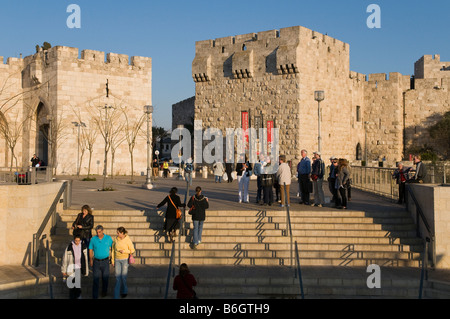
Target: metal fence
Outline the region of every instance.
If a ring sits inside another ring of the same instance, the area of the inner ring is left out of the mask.
[[[351,170],[352,176],[352,186],[359,189],[397,200],[399,196],[399,191],[398,186],[392,176],[396,169],[394,168],[367,167],[359,166],[352,166]],[[427,184],[443,184],[450,183],[450,163],[446,162],[430,163],[432,162],[424,162],[427,168],[427,175],[423,182]],[[415,176],[412,172],[410,177]]]
[[[20,167],[12,167],[14,168],[6,167],[0,167],[0,185],[11,185],[15,184],[24,185],[30,185],[39,183],[52,182],[52,171],[51,167],[38,167],[40,168],[32,167],[28,167],[24,168]]]

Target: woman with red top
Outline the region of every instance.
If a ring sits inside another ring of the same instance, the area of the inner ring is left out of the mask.
[[[194,276],[190,272],[188,267],[184,262],[180,267],[179,275],[176,276],[174,280],[173,289],[177,291],[177,299],[196,299],[196,294],[192,287],[197,285],[197,282]]]

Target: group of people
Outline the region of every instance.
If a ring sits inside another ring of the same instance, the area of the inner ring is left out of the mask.
[[[279,166],[275,174],[271,173],[272,169],[269,156],[260,155],[259,161],[253,165],[242,155],[240,160],[236,167],[237,176],[239,187],[239,203],[249,203],[249,195],[248,191],[250,178],[253,174],[257,177],[257,188],[256,203],[267,206],[272,206],[274,202],[279,202],[281,207],[290,206],[291,202],[290,195],[290,187],[292,183],[292,173],[291,168],[286,160],[286,156],[282,155],[279,158]],[[306,150],[301,151],[302,158],[297,166],[297,174],[300,200],[300,204],[322,207],[325,203],[325,198],[323,189],[323,185],[326,172],[325,165],[320,152],[314,152],[311,161]],[[348,160],[332,157],[330,160],[330,172],[328,177],[329,189],[334,198],[332,200],[336,208],[346,209],[349,200],[351,200],[351,174]],[[314,199],[314,203],[311,202],[310,196],[313,192]]]
[[[191,247],[193,249],[197,249],[198,244],[201,244],[203,228],[203,225],[206,218],[206,211],[209,207],[209,203],[208,198],[203,195],[201,187],[197,186],[195,190],[195,194],[190,198],[187,207],[189,208],[188,213],[192,216],[193,226],[193,241]],[[180,198],[177,194],[178,190],[176,187],[173,187],[168,195],[157,206],[158,209],[166,205],[167,205],[165,217],[164,230],[165,234],[169,237],[169,242],[173,242],[177,231],[180,228],[181,212],[176,212],[181,208],[185,208],[186,204],[182,203]]]
[[[402,204],[406,202],[406,184],[411,183],[423,183],[427,175],[427,170],[425,165],[422,161],[420,155],[414,155],[414,163],[416,166],[415,173],[412,177],[411,175],[414,170],[412,167],[405,167],[402,162],[397,163],[397,170],[395,170],[392,176],[396,181],[399,186],[399,197],[398,204]]]
[[[101,278],[101,297],[106,297],[108,293],[110,270],[110,265],[114,266],[116,280],[114,294],[114,299],[126,298],[128,294],[127,278],[129,265],[134,263],[134,256],[135,250],[133,242],[128,235],[128,231],[123,227],[117,227],[115,239],[105,233],[102,224],[95,227],[96,236],[92,236],[92,231],[94,227],[94,218],[91,207],[84,205],[72,225],[73,239],[64,250],[62,261],[61,272],[69,290],[69,299],[81,299],[81,277],[89,276],[89,265],[92,269],[93,276],[92,299],[99,299],[100,280]],[[174,280],[173,289],[177,291],[177,298],[182,299],[195,298],[196,294],[192,287],[198,284],[186,264],[181,264],[179,274]],[[198,230],[194,238],[198,245],[201,241],[201,231],[205,215],[204,211],[208,206],[208,201],[201,193],[201,189],[198,188],[196,193],[191,199],[188,205],[193,208],[196,204],[195,215],[193,213],[194,223]],[[173,196],[176,203],[180,204],[179,198],[176,194],[176,190],[172,190],[169,196]],[[169,215],[169,221],[165,226],[165,230],[175,226]]]
[[[92,230],[94,227],[94,217],[91,209],[88,205],[84,205],[72,225],[73,235],[73,239],[68,245],[64,251],[61,269],[62,274],[69,288],[69,295],[71,299],[81,299],[81,276],[89,276],[89,265],[92,269],[93,275],[93,279],[92,296],[94,300],[99,298],[100,277],[102,279],[101,296],[106,297],[108,292],[110,269],[110,263],[115,269],[115,274],[116,282],[114,292],[114,299],[126,298],[128,293],[127,279],[129,263],[134,263],[134,257],[135,249],[126,229],[123,227],[117,227],[115,239],[106,234],[105,235],[103,225],[95,226],[96,236],[92,237]]]

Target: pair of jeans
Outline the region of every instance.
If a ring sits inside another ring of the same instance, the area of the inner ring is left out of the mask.
[[[239,192],[239,201],[249,202],[249,198],[248,189],[249,185],[250,177],[246,175],[245,171],[243,176],[238,176]]]
[[[109,277],[110,273],[109,264],[109,259],[102,260],[94,259],[93,264],[93,299],[98,299],[98,295],[100,276],[102,279],[102,294],[106,294],[108,290]]]
[[[316,205],[324,205],[325,203],[323,188],[323,178],[320,178],[315,181],[313,181],[313,187],[314,201]]]
[[[215,175],[215,180],[216,184],[217,182],[221,183],[222,181],[223,176],[221,175]]]
[[[129,262],[128,264],[128,259],[116,259],[115,262],[115,272],[116,282],[114,292],[114,297],[115,299],[119,299],[120,295],[123,294],[128,294],[127,280],[128,270]]]
[[[185,172],[185,180],[188,184],[189,183],[190,186],[192,186],[192,173],[189,173]]]
[[[202,237],[202,233],[204,221],[194,220],[193,221],[194,228],[193,233],[193,241],[194,245],[198,245],[201,241]]]

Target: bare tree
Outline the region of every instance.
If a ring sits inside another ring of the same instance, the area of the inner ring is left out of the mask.
[[[143,114],[138,118],[130,118],[129,113],[129,109],[128,111],[126,107],[122,109],[125,120],[124,127],[124,131],[128,146],[128,150],[130,154],[131,174],[131,182],[134,182],[134,150],[136,145],[136,141],[138,136],[145,121],[147,115]]]

